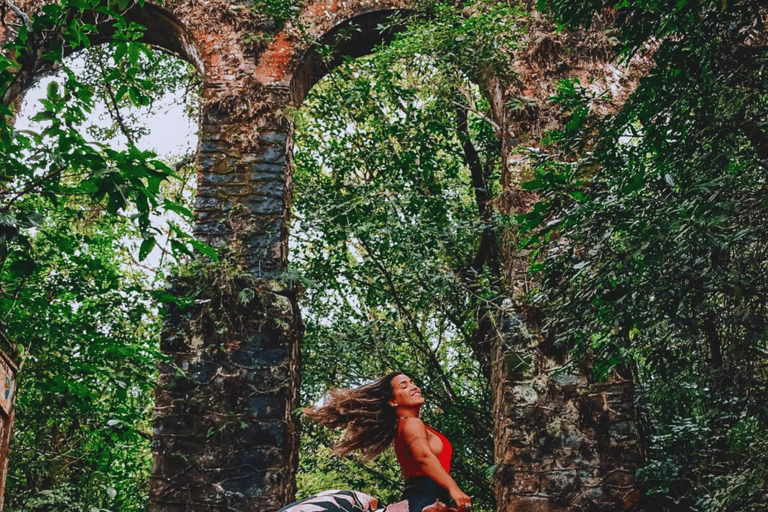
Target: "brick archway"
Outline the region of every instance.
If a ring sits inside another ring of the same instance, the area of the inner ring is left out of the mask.
[[[323,0],[306,4],[297,20],[277,30],[274,22],[232,0],[168,0],[161,6],[149,3],[142,8],[134,4],[123,13],[127,20],[147,27],[141,41],[163,48],[190,62],[203,76],[203,105],[200,120],[195,236],[216,246],[232,248],[244,277],[233,279],[233,288],[212,298],[224,301],[234,299],[232,308],[246,320],[212,337],[216,328],[204,319],[201,308],[171,311],[160,342],[170,361],[161,365],[155,406],[154,463],[150,486],[151,511],[275,510],[293,498],[298,439],[297,426],[290,412],[297,406],[298,376],[298,346],[302,328],[294,294],[278,279],[287,262],[287,220],[289,215],[292,126],[282,114],[286,106],[300,104],[311,86],[346,56],[363,56],[388,37],[374,28],[408,3],[403,0],[356,0],[347,4],[332,0]],[[352,22],[362,28],[336,48],[333,60],[322,63],[313,49],[329,41]],[[17,99],[38,77],[51,71],[43,66],[20,73],[8,100]],[[257,289],[258,299],[238,310],[238,290]],[[20,0],[15,3],[30,16],[47,0]],[[104,22],[90,42],[97,44],[108,40],[114,28]],[[177,292],[188,293],[184,282],[177,283]],[[83,18],[92,22],[98,17],[85,13]],[[198,295],[198,304],[212,299]]]
[[[170,11],[154,4],[148,4],[141,8],[133,4],[123,14],[128,22],[135,22],[147,28],[139,41],[165,49],[194,66],[199,73],[204,73],[204,65],[196,39],[178,18]],[[2,97],[2,103],[7,104],[14,102],[18,106],[27,90],[40,78],[55,71],[51,66],[52,62],[39,59],[30,70],[24,67],[17,73],[15,80]],[[101,44],[107,42],[115,31],[111,21],[99,21],[104,16],[87,11],[82,14],[83,21],[96,26],[96,33],[91,36],[91,44]],[[40,3],[34,0],[23,0],[18,3],[20,8],[29,12],[28,16],[33,16]],[[15,35],[3,24],[0,28],[0,41],[5,42]],[[73,52],[70,48],[63,47],[65,57]]]

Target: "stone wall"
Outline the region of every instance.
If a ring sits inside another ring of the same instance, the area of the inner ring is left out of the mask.
[[[294,499],[293,471],[297,463],[298,432],[292,413],[297,406],[298,347],[301,325],[294,295],[278,282],[255,278],[244,271],[237,261],[198,266],[194,274],[175,281],[174,293],[194,299],[194,306],[172,308],[166,322],[161,347],[170,359],[162,363],[156,398],[153,450],[155,458],[151,483],[152,511],[274,510]]]

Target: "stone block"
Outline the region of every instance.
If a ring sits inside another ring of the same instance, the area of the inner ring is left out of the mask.
[[[538,394],[532,386],[528,385],[522,385],[513,387],[513,394],[515,401],[524,404],[533,404],[537,402],[539,398]]]
[[[251,445],[258,446],[262,445],[283,448],[284,440],[290,436],[291,432],[286,422],[282,420],[262,420],[247,426],[243,434],[243,438],[250,440]]]
[[[250,160],[244,158],[243,161],[248,163],[247,169],[257,173],[273,175],[273,177],[280,176],[284,179],[286,168],[287,167],[283,164],[265,163],[256,161],[256,155],[250,155]]]
[[[552,471],[548,477],[547,481],[546,492],[549,494],[560,496],[565,496],[576,490],[576,478],[574,473],[570,471]]]
[[[198,195],[195,200],[195,208],[197,211],[210,209],[221,210],[228,210],[232,208],[233,204],[231,201],[226,200],[215,197],[205,196]]]
[[[261,163],[280,164],[284,164],[286,161],[286,148],[283,146],[274,146],[266,148],[266,150],[256,156],[255,161]]]
[[[585,500],[593,502],[598,502],[604,499],[605,497],[603,490],[599,487],[592,487],[594,488],[589,488],[582,491],[582,496]]]
[[[280,451],[272,447],[251,447],[243,450],[238,456],[236,460],[237,464],[233,464],[237,471],[243,466],[262,467],[273,466],[282,463]]]
[[[224,141],[220,140],[212,140],[210,137],[206,140],[202,140],[199,145],[199,153],[215,153],[227,151],[226,150],[228,146]]]
[[[583,437],[577,435],[570,434],[564,435],[561,439],[561,444],[565,447],[576,450],[580,448],[584,439]]]
[[[271,179],[254,184],[253,189],[254,194],[281,199],[285,196],[286,192],[285,182],[281,180]]]
[[[248,205],[251,212],[257,215],[269,215],[282,214],[284,207],[284,198],[280,198],[264,196],[256,196],[248,200]]]
[[[276,419],[284,417],[284,406],[283,402],[280,398],[273,396],[254,396],[249,399],[247,412],[251,417],[259,419]]]
[[[631,486],[634,482],[634,476],[632,472],[619,470],[615,470],[610,472],[604,479],[606,486],[613,486],[623,488]]]
[[[577,386],[585,383],[586,381],[583,377],[575,375],[569,372],[565,372],[559,373],[555,372],[551,379],[558,385],[561,386]]]
[[[221,198],[227,195],[224,191],[220,186],[212,185],[210,183],[206,184],[198,184],[197,191],[196,191],[198,196]]]
[[[256,467],[252,467],[247,470],[242,470],[234,474],[224,473],[225,478],[217,484],[228,493],[234,494],[244,498],[253,495],[260,495],[264,486],[267,473],[267,469],[256,469]]]
[[[251,356],[247,351],[241,350],[235,350],[230,355],[230,359],[233,364],[239,367],[244,368],[252,368],[254,365],[253,360]]]
[[[205,211],[195,211],[195,218],[198,223],[202,223],[206,222],[217,221],[223,223],[225,218],[224,212],[216,210],[209,210]]]
[[[214,185],[223,184],[240,183],[244,182],[244,175],[237,173],[224,174],[209,172],[204,172],[202,175],[202,185]]]
[[[216,248],[224,247],[228,244],[229,236],[225,235],[209,235],[201,232],[193,231],[193,235],[198,239]]]
[[[609,428],[609,435],[611,440],[611,444],[617,444],[623,441],[637,438],[637,430],[635,424],[632,422],[626,421],[612,424]]]
[[[267,131],[262,131],[259,135],[259,140],[268,143],[285,143],[287,139],[287,132]]]
[[[213,154],[200,153],[198,158],[198,162],[199,166],[203,169],[210,169],[213,165],[215,160]]]
[[[250,175],[250,180],[253,182],[259,182],[269,180],[278,181],[284,184],[286,180],[284,174],[278,174],[270,172],[252,172]]]
[[[223,222],[202,222],[196,224],[195,228],[195,232],[205,236],[214,236],[229,235],[231,232],[231,227]]]
[[[268,248],[279,242],[282,235],[280,231],[274,230],[270,230],[255,234],[251,236],[245,241],[248,248]]]
[[[277,347],[273,348],[262,349],[257,352],[253,352],[245,350],[237,350],[232,353],[231,358],[233,363],[240,367],[248,369],[254,369],[258,367],[270,366],[274,365],[281,364],[286,360],[289,355],[289,351],[284,347]]]
[[[195,364],[190,367],[189,373],[189,377],[191,381],[197,384],[203,384],[209,381],[215,374],[215,368],[212,368],[211,365],[205,364]]]

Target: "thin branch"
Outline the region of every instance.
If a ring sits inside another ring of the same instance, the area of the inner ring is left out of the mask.
[[[9,211],[14,203],[22,197],[29,193],[44,182],[62,173],[67,169],[67,165],[60,165],[57,169],[49,172],[39,178],[34,180],[21,190],[17,192],[15,196],[10,199],[7,204],[0,209],[0,211]]]
[[[25,13],[18,7],[14,3],[9,0],[5,0],[4,5],[10,8],[22,21],[24,25],[27,29],[30,34],[33,28],[29,16]],[[5,18],[3,15],[3,26],[7,26],[5,22]]]
[[[106,78],[106,73],[104,68],[102,66],[102,75],[105,89],[107,92],[109,100],[106,104],[110,113],[118,124],[119,128],[130,144],[135,146],[135,140],[129,129],[126,125],[120,112],[120,109],[115,95],[109,82]]]
[[[421,344],[420,350],[426,355],[433,368],[439,373],[440,379],[452,400],[458,401],[458,397],[453,388],[452,384],[445,374],[433,351],[429,348],[429,344],[417,324],[410,311],[402,302],[391,274],[375,256],[368,245],[361,240],[361,244],[368,254],[369,257],[379,269],[384,276],[387,282],[398,309],[411,327],[414,333]]]

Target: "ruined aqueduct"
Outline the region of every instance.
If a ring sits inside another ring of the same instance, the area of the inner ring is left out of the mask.
[[[145,41],[173,52],[191,63],[203,77],[203,107],[200,121],[195,236],[216,246],[232,244],[234,239],[242,246],[241,258],[261,287],[260,308],[251,312],[249,320],[229,327],[227,347],[211,347],[205,322],[190,322],[192,312],[176,311],[170,315],[161,344],[174,361],[161,369],[156,405],[151,492],[152,512],[213,511],[274,511],[293,499],[298,446],[297,424],[291,413],[298,405],[298,350],[302,329],[295,296],[276,279],[286,265],[292,158],[292,125],[283,114],[287,106],[299,107],[312,86],[330,70],[314,51],[317,41],[328,41],[352,21],[361,29],[334,47],[333,64],[346,56],[365,56],[388,37],[375,28],[394,13],[410,9],[406,0],[309,0],[296,21],[275,29],[267,20],[243,22],[242,13],[249,2],[242,0],[167,0],[160,6],[132,7],[128,15],[147,27]],[[631,388],[619,379],[596,385],[576,374],[549,378],[547,369],[556,364],[529,345],[501,339],[493,349],[494,422],[497,502],[500,511],[631,510],[638,498],[632,474],[635,457]],[[516,84],[504,84],[490,75],[483,86],[491,103],[504,158],[504,185],[514,191],[518,169],[513,150],[521,123],[504,106],[511,95],[539,102],[550,94],[546,73],[529,63],[521,63],[521,78]],[[604,87],[611,87],[620,73],[608,63],[592,61],[588,63],[572,62],[567,74],[588,74]],[[507,367],[511,351],[537,353],[534,366],[512,379]],[[244,31],[271,33],[257,45],[242,36]],[[31,14],[42,2],[33,0],[16,3]],[[244,233],[232,219],[233,213],[249,228]],[[517,271],[526,271],[523,257]]]

